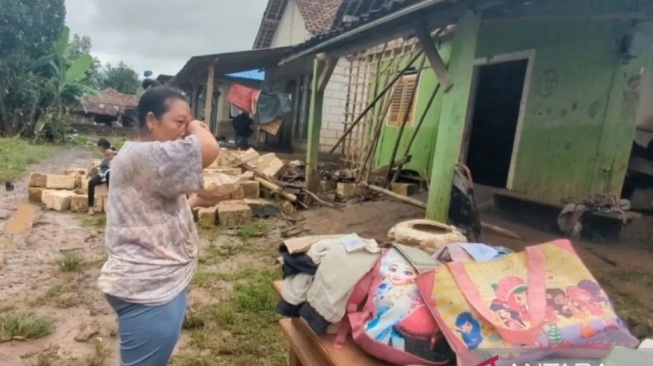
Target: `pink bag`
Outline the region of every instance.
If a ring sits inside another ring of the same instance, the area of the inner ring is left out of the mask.
[[[398,365],[445,365],[450,363],[454,355],[439,329],[431,312],[422,299],[416,283],[419,273],[407,258],[396,247],[384,251],[374,268],[357,284],[349,300],[346,321],[339,331],[336,341],[336,347],[342,346],[350,329],[354,340],[367,353],[382,360]]]
[[[496,357],[509,364],[535,360],[545,357],[603,358],[614,346],[634,347],[639,343],[628,331],[616,314],[610,302],[576,253],[568,239],[529,247],[524,252],[511,254],[492,261],[478,262],[452,263],[436,268],[430,288],[427,275],[420,276],[420,288],[425,299],[435,305],[432,309],[441,330],[457,354],[459,366],[471,366]]]

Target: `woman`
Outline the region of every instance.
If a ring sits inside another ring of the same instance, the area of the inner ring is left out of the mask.
[[[140,99],[137,110],[142,134],[138,141],[126,143],[112,162],[111,173],[111,193],[109,197],[106,227],[106,246],[110,256],[101,271],[98,286],[118,315],[121,366],[162,366],[167,365],[180,334],[187,303],[187,289],[197,265],[197,233],[186,195],[203,188],[203,168],[208,167],[219,155],[218,143],[203,123],[192,119],[189,106],[182,93],[172,88],[157,86],[146,91]]]
[[[100,165],[98,174],[89,180],[88,185],[88,199],[89,215],[94,215],[95,213],[94,209],[95,203],[95,190],[96,186],[106,183],[108,188],[109,183],[110,169],[110,162],[113,158],[115,156],[116,150],[107,139],[101,138],[97,141],[97,145],[101,150],[105,156]]]

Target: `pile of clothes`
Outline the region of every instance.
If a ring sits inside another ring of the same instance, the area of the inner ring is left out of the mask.
[[[579,258],[567,239],[532,246],[516,253],[504,248],[478,243],[457,242],[441,243],[440,248],[422,247],[414,242],[381,245],[374,240],[348,235],[313,236],[288,240],[280,246],[284,283],[277,310],[282,316],[303,318],[316,334],[336,333],[335,346],[342,346],[350,334],[357,345],[370,355],[395,365],[447,365],[455,362],[462,366],[474,366],[486,362],[509,363],[531,362],[563,355],[568,359],[602,359],[616,347],[634,348],[640,343],[616,314],[610,301]]]

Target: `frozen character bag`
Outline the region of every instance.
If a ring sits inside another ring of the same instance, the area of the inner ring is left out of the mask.
[[[473,366],[496,357],[502,362],[510,365],[524,361],[531,361],[546,357],[558,357],[596,359],[606,356],[614,346],[636,347],[639,341],[632,336],[616,314],[607,296],[579,258],[568,240],[560,240],[550,243],[528,247],[525,252],[509,254],[494,260],[482,262],[460,262],[437,266],[433,281],[422,275],[419,280],[427,283],[420,283],[420,289],[431,288],[422,294],[431,301],[433,313],[443,333],[458,356],[458,366]]]
[[[354,341],[366,352],[380,359],[398,365],[446,365],[453,359],[454,355],[441,333],[429,308],[424,302],[417,287],[418,268],[431,270],[436,264],[426,253],[419,251],[423,258],[415,258],[419,256],[415,248],[403,252],[394,247],[385,251],[371,272],[358,283],[350,298],[347,317]],[[342,344],[349,328],[342,328],[336,340],[336,346]],[[426,267],[427,262],[432,264]]]

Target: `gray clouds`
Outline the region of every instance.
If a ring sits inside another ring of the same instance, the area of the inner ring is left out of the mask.
[[[99,58],[104,63],[109,62],[115,64],[120,61],[124,61],[140,73],[147,69],[153,70],[154,74],[176,74],[191,56],[251,49],[264,11],[267,4],[267,0],[115,0],[66,0],[67,14],[66,20],[71,32],[91,36],[93,44],[93,55]]]

